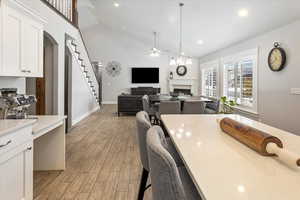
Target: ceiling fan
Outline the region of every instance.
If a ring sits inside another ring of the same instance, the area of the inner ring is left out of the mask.
[[[159,34],[155,31],[153,33],[153,48],[151,48],[149,52],[148,51],[147,55],[154,58],[156,57],[165,56],[169,56],[173,54],[172,52],[168,50],[164,50],[159,47],[159,36],[158,38]]]

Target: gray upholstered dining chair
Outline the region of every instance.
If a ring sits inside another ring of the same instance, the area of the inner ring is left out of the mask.
[[[150,105],[149,96],[148,95],[144,95],[142,98],[142,100],[143,110],[149,114],[150,116],[152,109],[150,109]]]
[[[205,102],[201,101],[185,101],[183,105],[182,115],[183,114],[204,114],[205,112]]]
[[[219,113],[220,105],[220,100],[215,100],[217,101],[209,102],[207,103],[205,109],[205,114],[217,114]]]
[[[137,113],[136,117],[137,127],[137,136],[139,148],[140,158],[143,168],[140,185],[138,196],[138,200],[143,199],[144,193],[144,191],[149,187],[146,187],[148,177],[150,169],[149,166],[147,148],[146,140],[147,136],[147,131],[152,127],[148,114],[144,111],[140,111],[142,112]],[[166,139],[163,132],[162,133],[161,137],[166,143],[166,145],[169,151],[173,156],[175,159],[175,161],[178,166],[182,166],[184,164],[183,163],[180,157],[177,153],[174,146],[173,146],[172,142],[169,137]]]
[[[150,121],[154,121],[155,123],[156,117],[156,112],[158,111],[158,107],[152,106],[151,107],[149,97],[148,95],[144,95],[142,98],[143,111],[147,112],[150,118]]]
[[[159,110],[159,114],[180,114],[181,112],[181,105],[180,101],[162,101],[161,103],[160,101]]]
[[[162,136],[162,130],[159,126],[155,126],[150,128],[147,135],[148,157],[149,159],[150,173],[152,188],[152,194],[153,200],[201,200],[201,198],[187,171],[184,166],[178,167],[174,159],[166,147],[166,142]]]

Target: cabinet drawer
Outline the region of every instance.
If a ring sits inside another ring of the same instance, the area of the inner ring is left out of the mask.
[[[33,127],[29,126],[8,134],[1,137],[0,138],[0,155],[22,144],[30,140],[33,140],[32,132],[32,128]]]

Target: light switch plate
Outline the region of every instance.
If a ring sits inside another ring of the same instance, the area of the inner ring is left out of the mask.
[[[300,88],[291,88],[291,94],[294,95],[300,95]]]

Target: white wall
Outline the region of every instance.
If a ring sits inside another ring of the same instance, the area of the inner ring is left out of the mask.
[[[200,63],[203,63],[246,50],[259,47],[258,70],[258,110],[261,121],[268,124],[294,133],[300,135],[300,125],[299,121],[300,111],[300,95],[290,95],[290,88],[300,88],[300,78],[299,80],[300,70],[299,64],[300,62],[300,58],[299,54],[300,50],[300,20],[293,23],[285,26],[252,39],[233,45],[230,47],[200,58]],[[269,69],[267,60],[269,52],[273,47],[273,43],[276,41],[280,42],[287,53],[287,66],[282,72],[273,72]]]
[[[151,42],[145,43],[132,37],[125,32],[117,32],[99,24],[83,31],[83,35],[91,56],[93,60],[102,61],[105,67],[107,63],[114,60],[120,62],[122,66],[122,71],[120,75],[116,77],[109,76],[104,69],[103,78],[103,99],[104,103],[116,103],[117,99],[117,96],[123,92],[129,92],[130,87],[145,86],[161,87],[161,93],[169,93],[168,80],[170,70],[174,71],[174,78],[176,78],[175,68],[171,68],[169,65],[170,56],[165,54],[157,58],[149,57],[149,51],[152,46]],[[160,84],[131,84],[131,67],[160,67]],[[189,67],[188,73],[184,78],[192,78],[190,77],[198,78],[198,60],[195,58],[193,65]]]
[[[94,97],[93,97],[87,82],[86,81],[83,72],[82,72],[78,63],[76,59],[73,56],[72,63],[72,125],[74,125],[90,114],[98,109],[99,109],[99,104],[96,102]]]
[[[18,93],[20,93],[21,94],[26,92],[25,84],[26,84],[25,78],[18,78],[4,77],[0,77],[0,88],[18,88]]]

